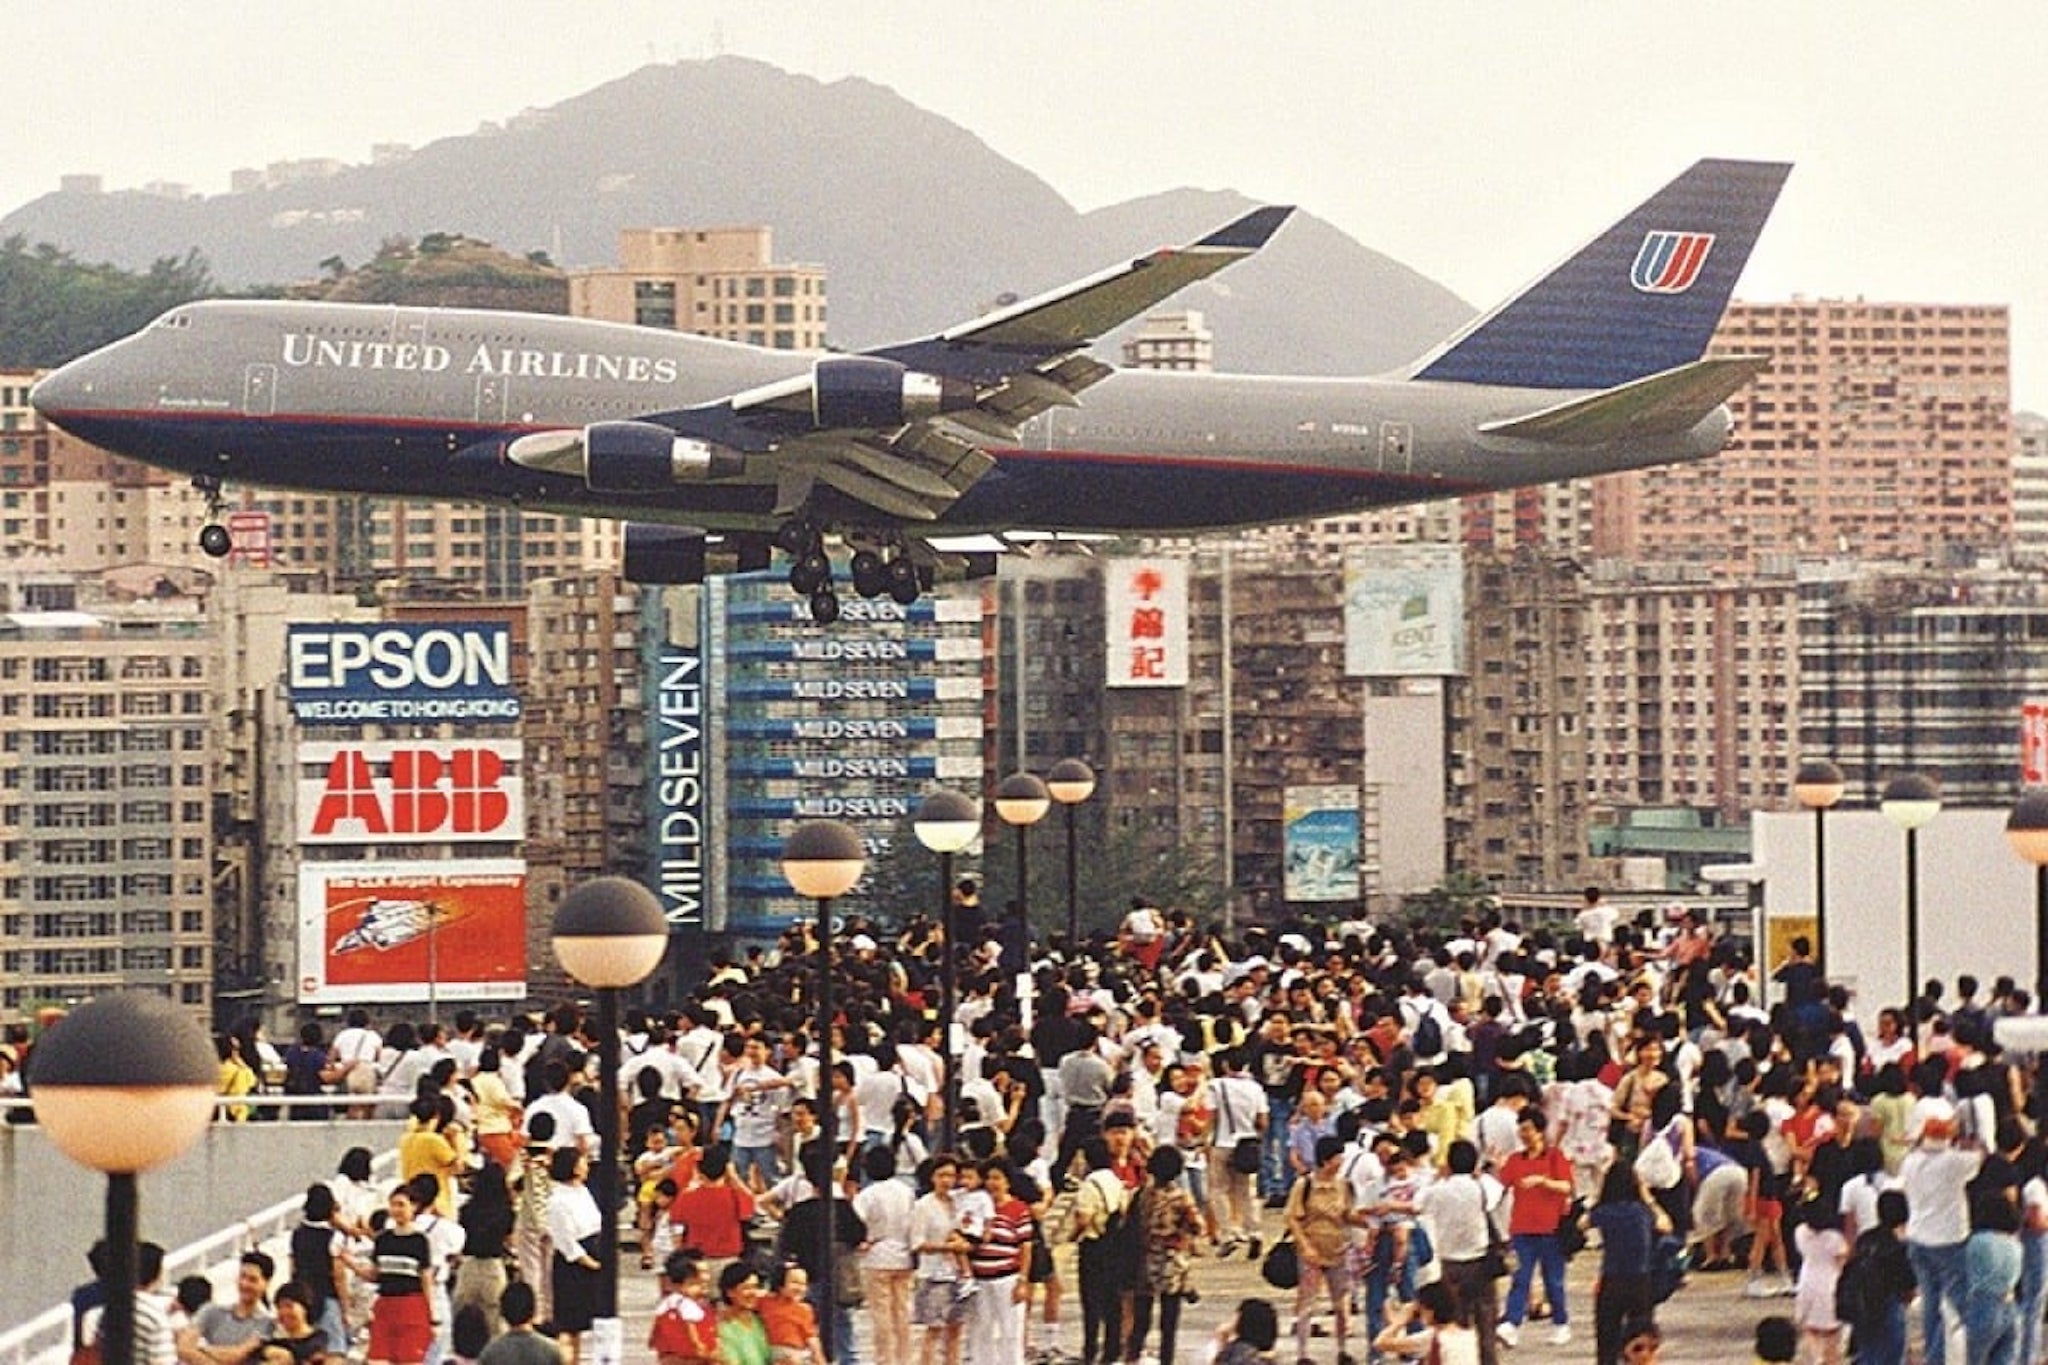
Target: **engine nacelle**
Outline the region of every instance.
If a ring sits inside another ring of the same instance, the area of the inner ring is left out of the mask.
[[[707,534],[698,528],[657,524],[626,523],[623,539],[623,573],[628,582],[646,584],[675,585],[703,583],[707,572]]]
[[[646,422],[616,421],[591,424],[583,432],[585,482],[593,492],[621,494],[648,494],[664,492],[678,485],[743,474],[745,457],[738,452],[677,434],[665,427]]]
[[[970,382],[914,371],[897,362],[874,356],[831,356],[815,362],[812,389],[814,423],[819,429],[848,428],[883,429],[974,406],[977,396]]]

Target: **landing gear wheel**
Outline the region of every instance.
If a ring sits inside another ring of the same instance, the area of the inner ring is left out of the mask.
[[[203,526],[199,534],[198,543],[203,553],[212,558],[225,558],[232,550],[232,540],[229,532],[225,526],[217,523],[210,523]]]
[[[817,527],[806,519],[795,519],[784,523],[776,529],[773,539],[776,547],[793,556],[803,556],[817,551],[821,544],[821,536]]]
[[[821,553],[809,553],[798,559],[789,572],[789,582],[792,589],[800,595],[811,596],[828,589],[831,576],[830,563]]]
[[[916,602],[921,592],[917,568],[909,559],[897,558],[889,563],[887,570],[888,590],[890,597],[899,604],[907,606]]]
[[[830,625],[839,619],[841,610],[838,596],[828,587],[810,594],[809,606],[813,622],[822,625]]]
[[[888,591],[890,586],[889,570],[880,555],[870,550],[863,550],[854,554],[850,565],[852,581],[855,591],[863,598],[876,598]]]

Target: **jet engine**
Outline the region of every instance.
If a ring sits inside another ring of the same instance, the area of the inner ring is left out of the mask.
[[[874,356],[832,356],[816,361],[812,379],[813,421],[818,428],[882,429],[974,406],[977,395],[971,382],[913,371],[898,362]]]
[[[646,422],[614,421],[593,424],[583,429],[584,476],[589,489],[601,493],[624,494],[659,493],[681,484],[743,474],[745,456],[735,451],[676,434],[664,426]]]

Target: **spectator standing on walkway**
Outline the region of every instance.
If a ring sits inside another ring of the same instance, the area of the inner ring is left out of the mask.
[[[519,1130],[523,1116],[521,1107],[508,1088],[504,1071],[505,1059],[501,1047],[487,1042],[480,1052],[476,1068],[468,1083],[474,1099],[474,1114],[477,1145],[488,1160],[509,1171],[517,1160],[520,1145]]]
[[[912,1360],[910,1309],[914,1259],[911,1243],[913,1210],[917,1197],[913,1187],[896,1178],[896,1158],[885,1148],[870,1148],[861,1155],[867,1183],[853,1199],[853,1209],[868,1231],[862,1254],[863,1286],[872,1327],[877,1360],[883,1364]]]
[[[1333,1134],[1318,1139],[1311,1171],[1294,1185],[1285,1205],[1286,1225],[1295,1242],[1300,1269],[1295,1301],[1297,1354],[1306,1358],[1317,1291],[1327,1294],[1334,1317],[1336,1339],[1340,1355],[1347,1350],[1351,1298],[1350,1253],[1353,1228],[1362,1224],[1364,1217],[1355,1204],[1351,1182],[1341,1173],[1345,1143]]]
[[[1618,1161],[1604,1176],[1600,1200],[1585,1216],[1585,1224],[1601,1236],[1601,1265],[1595,1299],[1596,1365],[1618,1365],[1626,1324],[1649,1317],[1653,1310],[1652,1269],[1658,1235],[1669,1232],[1668,1216],[1647,1198],[1631,1164]]]
[[[1141,1276],[1134,1304],[1131,1336],[1124,1359],[1138,1360],[1150,1328],[1155,1303],[1158,1308],[1160,1347],[1157,1357],[1161,1362],[1175,1361],[1181,1305],[1190,1292],[1188,1260],[1204,1228],[1204,1217],[1193,1195],[1181,1184],[1185,1161],[1177,1147],[1165,1146],[1155,1149],[1147,1161],[1148,1181],[1137,1197],[1135,1212],[1140,1240]]]
[[[1969,1365],[2032,1365],[2019,1360],[2020,1323],[2015,1297],[2022,1270],[2022,1254],[2018,1238],[2020,1213],[2003,1191],[1988,1188],[1971,1199],[1972,1229],[1964,1244],[1961,1313]]]
[[[1220,1054],[1220,1075],[1211,1085],[1211,1105],[1215,1113],[1210,1171],[1213,1216],[1221,1235],[1217,1254],[1226,1255],[1249,1242],[1254,1260],[1260,1252],[1258,1212],[1253,1201],[1252,1173],[1241,1170],[1236,1154],[1248,1141],[1258,1151],[1268,1119],[1266,1096],[1260,1087],[1244,1074],[1240,1055],[1234,1049]]]
[[[371,1027],[368,1011],[357,1006],[348,1012],[344,1028],[335,1036],[330,1061],[343,1092],[356,1097],[374,1095],[378,1084],[377,1067],[382,1048],[382,1036]],[[374,1113],[374,1107],[364,1103],[350,1105],[347,1116],[354,1119],[370,1118]]]
[[[1562,1346],[1571,1342],[1566,1285],[1566,1264],[1559,1231],[1569,1212],[1573,1188],[1571,1163],[1548,1142],[1541,1113],[1530,1107],[1519,1115],[1516,1129],[1522,1148],[1502,1163],[1497,1176],[1512,1197],[1508,1228],[1515,1259],[1514,1275],[1497,1335],[1509,1346],[1516,1345],[1528,1311],[1530,1291],[1535,1274],[1540,1268],[1552,1318],[1551,1344]]]
[[[1263,1088],[1268,1118],[1263,1134],[1259,1192],[1267,1208],[1280,1208],[1293,1184],[1294,1172],[1288,1160],[1288,1146],[1294,1109],[1302,1088],[1297,1051],[1292,1038],[1292,1022],[1286,1010],[1272,1010],[1263,1017],[1257,1041],[1251,1047],[1249,1068],[1253,1079]]]
[[[556,1148],[549,1157],[549,1174],[552,1187],[547,1210],[547,1228],[553,1251],[551,1275],[552,1323],[569,1365],[577,1365],[580,1335],[589,1330],[596,1316],[600,1270],[598,1237],[603,1222],[595,1199],[587,1185],[589,1158],[575,1148]]]
[[[308,1291],[310,1316],[336,1348],[346,1347],[349,1337],[345,1307],[348,1296],[348,1238],[335,1226],[336,1200],[329,1186],[315,1183],[306,1189],[301,1223],[293,1229],[290,1239],[290,1280]]]
[[[1424,1191],[1417,1205],[1420,1212],[1430,1217],[1435,1231],[1435,1247],[1444,1282],[1457,1297],[1457,1320],[1477,1332],[1482,1365],[1494,1365],[1497,1358],[1497,1266],[1489,1255],[1493,1239],[1492,1215],[1503,1194],[1498,1184],[1478,1174],[1478,1150],[1471,1141],[1461,1138],[1449,1145],[1446,1175]]]
[[[499,1310],[505,1324],[505,1331],[487,1344],[478,1361],[478,1365],[564,1365],[560,1347],[534,1329],[536,1297],[532,1286],[522,1281],[508,1284],[500,1300]]]
[[[503,1330],[500,1303],[508,1283],[507,1254],[515,1223],[515,1214],[503,1167],[487,1161],[472,1179],[470,1193],[458,1220],[465,1234],[463,1257],[458,1265],[450,1298],[453,1312],[471,1304],[482,1310],[492,1336]]]
[[[428,1281],[433,1273],[434,1257],[428,1237],[415,1224],[416,1203],[411,1192],[402,1184],[388,1196],[388,1222],[373,1240],[373,1257],[377,1273],[368,1352],[369,1365],[420,1365],[425,1359],[437,1326],[429,1305]]]
[[[1954,1109],[1939,1103],[1929,1106],[1916,1144],[1900,1162],[1900,1183],[1908,1199],[1907,1250],[1919,1289],[1921,1329],[1926,1365],[1946,1365],[1946,1336],[1941,1317],[1944,1304],[1961,1314],[1966,1283],[1966,1243],[1971,1231],[1966,1190],[1983,1165],[1983,1151],[1955,1144]]]

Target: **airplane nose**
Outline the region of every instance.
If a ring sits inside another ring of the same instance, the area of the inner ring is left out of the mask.
[[[53,418],[76,409],[85,391],[79,379],[76,362],[51,372],[31,386],[28,398],[30,406],[46,418]]]

